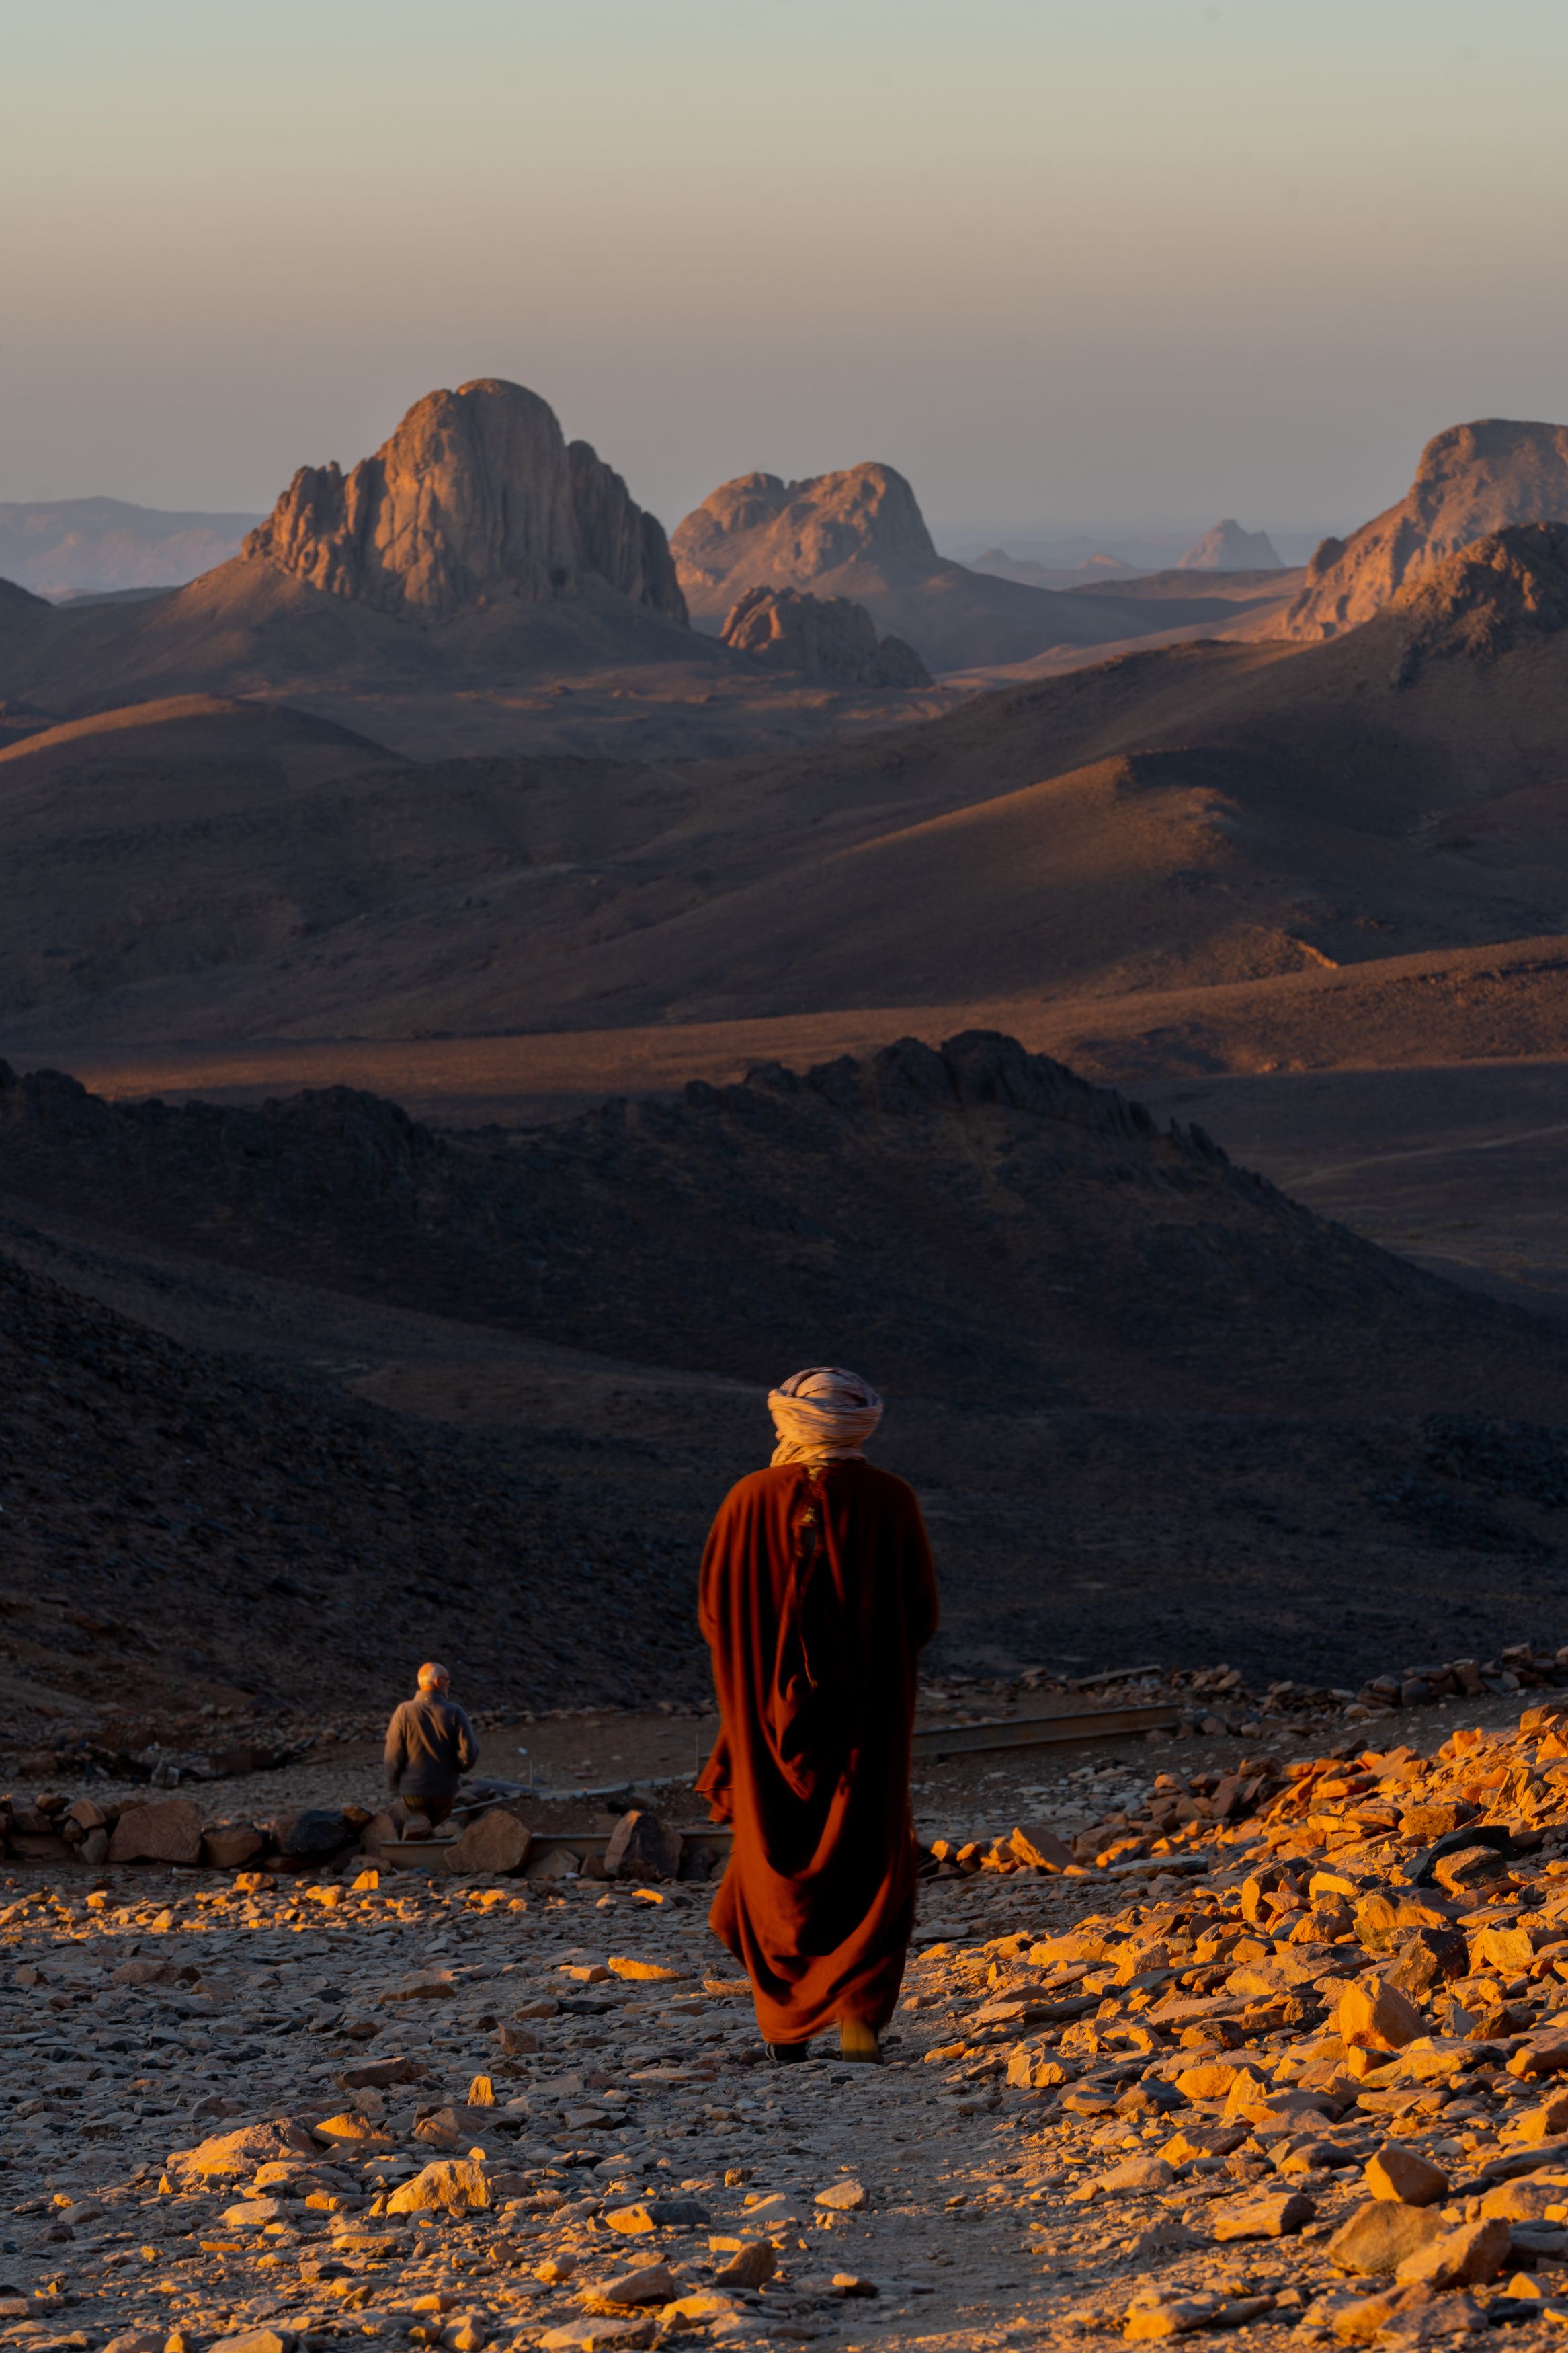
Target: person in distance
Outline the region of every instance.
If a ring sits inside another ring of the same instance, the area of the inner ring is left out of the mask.
[[[917,1878],[908,1780],[919,1653],[936,1630],[939,1598],[918,1498],[903,1480],[866,1461],[862,1449],[883,1418],[882,1401],[866,1380],[840,1367],[814,1367],[792,1376],[767,1398],[778,1438],[770,1466],[742,1480],[723,1501],[709,1537],[700,1571],[700,1623],[711,1654],[721,1729],[698,1788],[734,1832],[731,1859],[709,1916],[713,1929],[748,1972],[763,2038],[775,2061],[804,2061],[811,2036],[837,2025],[843,2058],[874,2062],[898,1998],[913,1918]]]
[[[404,1800],[410,1816],[422,1816],[431,1828],[449,1818],[461,1779],[478,1762],[479,1747],[473,1726],[465,1710],[449,1698],[449,1672],[439,1662],[428,1661],[418,1668],[416,1696],[400,1703],[390,1718],[384,1757],[388,1788]]]

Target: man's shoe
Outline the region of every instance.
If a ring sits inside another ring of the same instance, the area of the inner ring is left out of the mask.
[[[809,2058],[809,2043],[779,2043],[764,2042],[764,2048],[773,2063],[783,2064],[799,2063]]]
[[[863,2021],[846,2018],[839,2021],[840,2056],[844,2061],[871,2063],[882,2063],[882,2055],[875,2030]]]

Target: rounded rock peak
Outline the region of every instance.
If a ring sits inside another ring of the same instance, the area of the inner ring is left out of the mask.
[[[1330,638],[1367,620],[1433,568],[1492,533],[1568,519],[1568,426],[1539,421],[1483,418],[1447,427],[1426,443],[1405,497],[1339,543],[1326,541],[1314,556],[1304,586],[1285,615],[1281,635],[1310,641]]]
[[[244,542],[243,558],[279,569],[319,589],[411,619],[431,622],[498,597],[531,604],[576,594],[591,577],[683,623],[687,618],[662,528],[630,500],[624,482],[584,442],[567,447],[552,408],[538,394],[505,379],[483,377],[427,394],[409,408],[381,448],[343,475],[337,464],[301,468],[269,515]]]

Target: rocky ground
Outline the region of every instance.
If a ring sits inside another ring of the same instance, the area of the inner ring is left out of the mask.
[[[1568,2253],[1568,2032],[1556,2025],[1568,1942],[1568,1715],[1555,1701],[1507,1721],[1494,1700],[1478,1713],[1375,1717],[1326,1755],[1242,1759],[1199,1804],[1190,1743],[1125,1752],[1107,1767],[1015,1761],[969,1793],[973,1851],[928,1878],[903,2000],[880,2069],[845,2067],[829,2050],[793,2070],[763,2060],[743,1984],[705,1926],[705,1888],[569,1878],[465,1883],[345,1864],[271,1885],[155,1870],[9,1872],[1,1909],[5,2222],[0,2227],[0,2343],[176,2351],[240,2336],[258,2353],[362,2337],[449,2347],[633,2348],[684,2333],[736,2342],[959,2348],[1228,2331],[1236,2343],[1429,2342],[1508,2322],[1521,2348],[1552,2341],[1568,2308],[1552,2285]],[[999,1828],[1010,1814],[1103,1823],[1068,1871],[1027,1868]]]

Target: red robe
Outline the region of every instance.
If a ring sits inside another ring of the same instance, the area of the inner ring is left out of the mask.
[[[763,1469],[739,1482],[723,1502],[710,1535],[700,1572],[700,1623],[710,1649],[721,1717],[720,1739],[698,1786],[735,1829],[731,1857],[709,1917],[715,1932],[747,1969],[764,2040],[799,2043],[847,2015],[880,2030],[896,2004],[913,1915],[916,1866],[908,1784],[919,1653],[937,1627],[937,1591],[926,1533],[915,1493],[895,1475],[859,1461]]]

